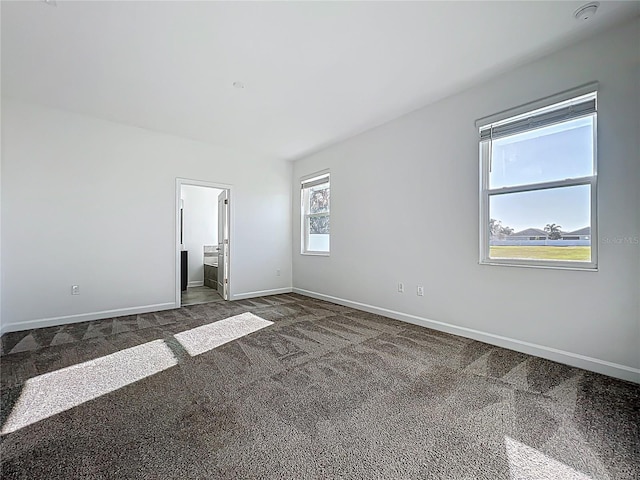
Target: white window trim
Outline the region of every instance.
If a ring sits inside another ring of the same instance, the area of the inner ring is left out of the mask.
[[[331,187],[331,175],[329,169],[311,174],[300,178],[300,193],[301,233],[301,248],[300,255],[312,256],[329,257],[330,255],[330,251],[315,251],[306,249],[308,246],[307,241],[309,236],[308,233],[308,226],[306,221],[306,217],[315,217],[327,215],[326,213],[306,214],[305,188],[303,188],[303,184],[318,178],[327,177],[329,186]],[[331,206],[328,213],[331,218]],[[332,249],[330,245],[328,249]]]
[[[598,271],[597,195],[597,112],[593,118],[593,175],[585,177],[567,179],[555,181],[490,189],[489,184],[489,161],[483,161],[491,158],[491,140],[480,141],[479,161],[480,169],[480,190],[479,213],[480,222],[479,233],[479,264],[484,265],[493,265],[566,270],[593,271]],[[490,258],[489,225],[490,218],[489,205],[489,199],[491,195],[521,192],[538,191],[553,188],[574,186],[590,185],[591,201],[590,209],[591,219],[591,262]],[[597,92],[598,83],[591,83],[581,87],[542,99],[477,121],[476,126],[480,128],[497,122],[574,98],[589,93]]]

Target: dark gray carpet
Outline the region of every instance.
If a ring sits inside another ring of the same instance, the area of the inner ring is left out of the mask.
[[[300,479],[346,478],[359,479],[638,479],[640,474],[640,386],[503,349],[294,294],[192,306],[177,310],[10,334],[3,336],[2,378],[2,479],[58,479],[87,478]],[[185,341],[185,335],[211,343],[211,323],[249,312],[274,324],[198,355]],[[43,404],[61,405],[63,410],[42,418]],[[116,385],[117,390],[100,394],[103,386]]]

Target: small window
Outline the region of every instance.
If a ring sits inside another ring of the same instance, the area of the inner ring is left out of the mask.
[[[597,92],[591,91],[545,105],[539,102],[529,112],[522,106],[517,115],[504,114],[508,117],[488,123],[479,122],[481,173],[480,263],[594,269],[597,265],[597,244],[591,242],[596,228],[596,140]]]
[[[301,183],[302,219],[302,254],[328,255],[330,251],[330,176],[327,172],[302,181]]]

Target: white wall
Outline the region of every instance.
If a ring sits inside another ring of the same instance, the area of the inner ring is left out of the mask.
[[[5,323],[2,316],[2,302],[1,298],[2,284],[2,277],[1,273],[2,269],[2,223],[0,217],[0,336],[4,333],[5,329],[4,324]],[[2,182],[1,178],[2,166],[2,150],[0,145],[0,202],[2,197]],[[2,115],[0,115],[0,133],[2,130]],[[0,113],[2,110],[2,100],[0,96]],[[1,74],[0,76],[0,93],[2,90]],[[1,23],[1,14],[2,8],[0,8],[0,25]],[[1,50],[1,40],[0,42],[0,52]],[[1,211],[1,204],[0,209]]]
[[[204,245],[218,245],[218,218],[217,199],[222,190],[218,189],[199,186],[183,185],[181,195],[184,204],[183,213],[184,218],[183,225],[183,241],[185,248],[188,252],[188,280],[190,286],[202,286],[204,281]]]
[[[285,291],[291,289],[291,163],[272,159],[54,109],[22,104],[5,98],[2,103],[2,318],[6,331],[173,307],[175,302],[176,217],[175,206],[177,177],[229,184],[233,186],[231,209],[231,299],[261,291]],[[70,294],[71,284],[79,284],[81,294],[75,297]]]
[[[295,290],[306,294],[336,297],[340,303],[359,302],[372,311],[388,310],[386,314],[604,372],[640,381],[640,245],[611,243],[611,239],[640,236],[640,114],[639,21],[631,23],[561,51],[322,151],[294,163],[294,234],[293,277]],[[478,265],[478,211],[479,207],[478,140],[474,120],[593,81],[600,81],[598,122],[599,178],[599,272],[569,271]],[[327,168],[331,168],[332,206],[330,257],[300,256],[299,178]],[[416,296],[416,285],[425,285],[425,297]],[[404,294],[397,293],[397,283],[401,281],[407,286]]]

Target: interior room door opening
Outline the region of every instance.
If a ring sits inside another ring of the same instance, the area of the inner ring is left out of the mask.
[[[175,280],[176,290],[175,301],[177,306],[205,303],[223,300],[229,300],[231,288],[230,264],[231,238],[230,220],[231,214],[231,186],[214,182],[176,178],[176,259]]]

